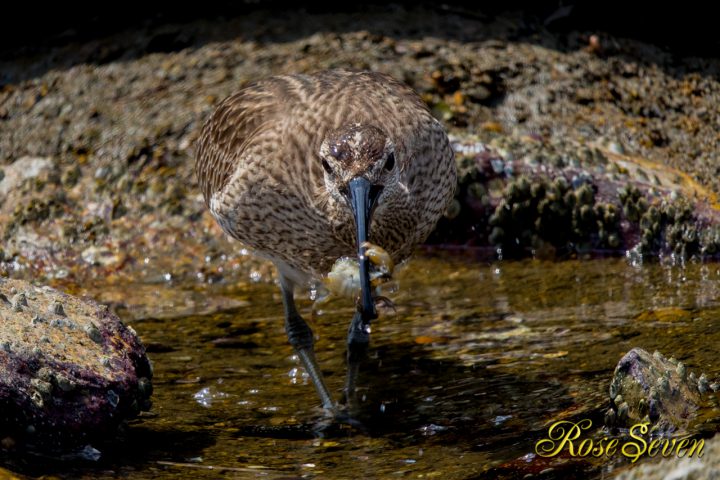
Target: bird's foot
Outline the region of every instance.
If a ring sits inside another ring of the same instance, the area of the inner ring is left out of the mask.
[[[321,417],[314,422],[312,428],[315,436],[321,438],[327,438],[344,436],[348,436],[356,434],[362,434],[367,435],[368,431],[364,424],[344,406],[337,406],[336,408],[330,409],[323,409],[324,413]]]

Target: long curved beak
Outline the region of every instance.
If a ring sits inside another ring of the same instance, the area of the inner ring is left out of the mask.
[[[353,211],[357,232],[357,243],[361,285],[361,294],[362,316],[364,320],[371,320],[377,318],[377,313],[371,292],[369,273],[369,262],[365,254],[365,247],[362,246],[368,239],[372,211],[376,201],[382,189],[381,186],[374,185],[364,177],[356,177],[348,183],[350,205]]]

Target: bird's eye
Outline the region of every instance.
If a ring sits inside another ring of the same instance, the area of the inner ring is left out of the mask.
[[[384,169],[391,172],[394,167],[395,163],[395,158],[394,153],[390,153],[390,154],[385,162]]]
[[[322,165],[324,169],[328,174],[332,174],[332,170],[328,162],[324,159],[322,161]]]

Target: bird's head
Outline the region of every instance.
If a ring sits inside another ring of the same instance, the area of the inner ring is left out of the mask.
[[[383,192],[397,182],[399,177],[395,156],[395,145],[382,130],[372,125],[355,123],[330,132],[325,138],[320,149],[320,160],[325,176],[325,187],[336,200],[350,205],[352,185],[366,181],[368,184],[371,207],[384,196]]]
[[[395,145],[385,132],[374,126],[366,124],[351,124],[330,132],[325,138],[320,149],[320,159],[324,172],[325,186],[331,196],[340,203],[346,204],[352,212],[357,230],[358,253],[360,257],[363,310],[369,307],[370,297],[367,261],[363,258],[364,251],[361,245],[368,240],[369,231],[373,210],[399,183],[399,166],[395,156]],[[372,311],[375,316],[375,310],[373,304]]]

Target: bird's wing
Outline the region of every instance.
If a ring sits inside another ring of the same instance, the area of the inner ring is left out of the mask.
[[[229,97],[222,102],[204,124],[198,142],[196,152],[196,172],[205,200],[208,205],[213,194],[223,189],[238,166],[238,162],[246,147],[263,127],[277,117],[280,110],[277,99],[266,87],[266,82],[258,82],[247,87]]]

